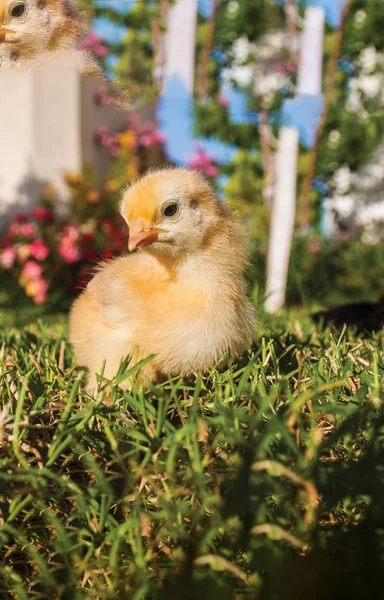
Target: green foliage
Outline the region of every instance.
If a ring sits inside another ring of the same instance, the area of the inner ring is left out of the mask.
[[[163,9],[165,4],[170,6],[174,0],[167,0],[167,2],[160,0],[150,1],[141,1],[129,6],[129,10],[119,10],[114,6],[93,3],[93,17],[105,18],[111,23],[125,27],[126,33],[121,41],[109,45],[111,53],[118,57],[118,61],[113,70],[115,75],[124,87],[128,90],[133,101],[151,105],[156,99],[159,91],[155,84],[153,76],[155,65],[155,59],[156,49],[154,43],[154,27],[158,27],[160,32],[165,29],[165,23]]]
[[[213,372],[190,383],[171,381],[143,392],[134,385],[129,393],[100,379],[100,388],[94,398],[83,393],[84,374],[76,368],[62,324],[48,325],[42,323],[2,334],[0,485],[0,594],[2,598],[97,598],[106,599],[253,598],[262,600],[302,598],[376,598],[381,585],[383,476],[383,387],[384,349],[380,339],[360,341],[352,333],[316,332],[308,320],[290,322],[285,319],[268,330],[248,357],[224,373]],[[119,374],[122,381],[129,373],[124,363]]]
[[[147,29],[141,30],[132,29],[127,31],[122,42],[119,60],[115,68],[116,77],[129,89],[131,96],[135,102],[140,100],[147,104],[153,103],[157,97],[157,91],[154,86],[153,77],[154,61],[153,50],[150,33]],[[137,7],[144,7],[145,3],[139,2]],[[117,46],[114,50],[118,50]]]
[[[265,228],[268,218],[268,211],[262,204],[260,198],[263,184],[264,170],[263,160],[260,151],[260,136],[256,121],[239,123],[232,120],[226,105],[226,99],[222,95],[222,77],[224,69],[230,68],[238,61],[233,45],[241,38],[256,43],[268,32],[281,29],[284,25],[284,10],[271,0],[232,2],[225,0],[218,4],[215,22],[212,50],[208,63],[209,82],[208,87],[208,97],[201,102],[196,97],[195,108],[195,131],[197,135],[214,138],[237,147],[239,153],[229,166],[222,166],[222,173],[231,175],[230,181],[225,191],[244,215],[250,218],[252,234]],[[249,110],[253,112],[254,118],[259,105],[251,89],[240,88],[246,95]],[[281,106],[282,98],[278,93],[270,107],[271,112],[277,115]],[[200,19],[197,38],[204,40],[206,35],[206,23]],[[199,43],[196,58],[198,66],[201,60]],[[252,59],[245,59],[244,64],[248,64]],[[254,217],[249,215],[254,210]],[[240,87],[234,82],[235,87]],[[199,76],[199,66],[197,72]]]
[[[227,107],[219,104],[217,99],[212,99],[195,106],[196,126],[195,125],[196,136],[213,137],[233,145],[240,149],[251,150],[259,147],[259,142],[257,128],[251,123],[232,124]]]
[[[254,242],[267,243],[268,238],[269,218],[269,212],[262,195],[262,170],[260,164],[260,156],[257,154],[253,155],[241,149],[231,165],[224,170],[229,177],[228,181],[224,188],[225,198],[237,209],[246,223],[251,236]]]
[[[375,0],[352,0],[349,15],[346,24],[344,36],[343,47],[344,51],[352,58],[357,58],[359,52],[368,46],[373,45],[378,51],[384,51],[384,41],[382,33],[384,25],[384,4]],[[357,11],[364,11],[366,15],[366,20],[357,24],[355,19]]]
[[[252,42],[256,41],[270,29],[278,29],[284,24],[283,11],[273,0],[257,0],[257,2],[249,0],[234,3],[229,0],[223,0],[219,6],[216,25],[215,38],[215,47],[227,52],[230,60],[232,57],[231,52],[233,43],[241,37],[245,36]]]
[[[382,240],[374,244],[367,244],[357,240],[347,240],[331,241],[315,236],[296,236],[293,241],[287,284],[287,306],[304,306],[310,308],[341,305],[347,303],[378,300],[384,293],[384,284],[382,276],[382,270],[384,262],[384,241]],[[267,247],[260,233],[253,245],[249,275],[249,284],[258,298],[258,302],[262,303],[265,296],[266,258]]]
[[[362,167],[371,159],[376,149],[382,142],[384,134],[384,111],[382,103],[378,103],[375,99],[363,98],[361,111],[348,110],[347,103],[350,91],[351,76],[359,76],[361,69],[359,58],[362,51],[369,47],[373,48],[378,52],[384,52],[384,41],[381,32],[384,25],[384,3],[373,0],[366,1],[360,0],[352,0],[344,26],[341,53],[341,59],[349,62],[354,72],[347,74],[339,69],[336,74],[336,89],[331,103],[322,137],[319,142],[319,153],[316,169],[316,176],[330,182],[335,171],[344,165],[348,165],[353,172],[357,172]],[[340,141],[336,144],[331,144],[329,136],[332,131],[340,132]],[[326,38],[329,53],[334,35],[329,33]],[[315,193],[313,197],[313,206],[317,207],[321,196]],[[318,223],[319,211],[313,213],[314,223]]]
[[[384,294],[384,286],[382,282],[382,268],[384,257],[384,241],[374,244],[364,244],[356,240],[334,242],[313,238],[298,237],[294,243],[294,248],[291,258],[288,286],[289,302],[299,304],[303,302],[307,305],[313,304],[330,305],[368,300],[374,301]]]
[[[375,0],[352,0],[344,25],[340,58],[348,65],[347,74],[339,64],[336,70],[336,87],[330,105],[324,130],[319,142],[315,177],[328,183],[332,194],[332,179],[335,171],[346,164],[355,173],[370,160],[384,136],[383,106],[374,99],[364,98],[362,111],[348,110],[351,78],[360,75],[359,59],[362,51],[370,46],[380,53],[384,48],[382,32],[384,25],[384,4]],[[276,3],[266,0],[258,2],[244,0],[236,3],[224,1],[219,5],[216,17],[213,48],[218,57],[211,56],[208,67],[210,77],[208,91],[209,97],[195,107],[197,134],[216,137],[222,141],[236,145],[239,151],[260,150],[260,138],[258,128],[251,124],[240,124],[232,122],[226,108],[220,104],[221,85],[220,80],[224,70],[232,67],[237,60],[234,52],[235,44],[241,37],[251,42],[259,42],[264,35],[286,27],[284,12]],[[323,61],[324,65],[323,82],[324,93],[328,93],[329,79],[327,73],[328,65],[333,53],[337,34],[328,26],[325,38]],[[276,93],[268,108],[270,126],[276,135],[280,126],[279,115],[283,97],[282,93]],[[311,223],[315,228],[319,227],[321,215],[320,205],[322,197],[321,193],[313,190],[310,195],[311,209]],[[251,85],[240,89],[246,96],[250,110],[261,109]],[[307,167],[307,149],[303,147],[300,153],[300,164],[305,167],[299,174],[299,182],[302,183]],[[260,167],[254,171],[255,187],[265,167],[260,155]],[[330,132],[337,132],[341,135],[339,143],[330,143]],[[302,15],[309,3],[304,0],[296,3]],[[240,162],[236,160],[231,166],[233,173]],[[294,86],[296,74],[292,73],[291,82]],[[284,96],[290,95],[292,90],[284,90]],[[258,211],[257,199],[253,210]],[[250,58],[244,61],[243,66],[250,62]],[[205,32],[203,22],[199,29]],[[291,67],[296,61],[291,57]],[[241,197],[240,188],[236,196]]]

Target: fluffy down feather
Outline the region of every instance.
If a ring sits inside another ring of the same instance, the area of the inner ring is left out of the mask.
[[[227,203],[218,200],[205,180],[195,173],[184,169],[169,169],[151,172],[125,191],[121,205],[121,212],[129,227],[129,249],[134,250],[131,254],[103,264],[87,288],[75,302],[70,315],[71,340],[78,362],[88,367],[90,374],[89,389],[93,389],[96,382],[95,376],[106,359],[106,377],[114,378],[122,357],[130,354],[134,362],[153,354],[157,356],[143,369],[142,380],[157,380],[167,375],[188,376],[197,371],[202,372],[216,365],[230,355],[237,358],[253,340],[255,329],[255,317],[253,308],[247,297],[244,271],[248,262],[245,233]]]

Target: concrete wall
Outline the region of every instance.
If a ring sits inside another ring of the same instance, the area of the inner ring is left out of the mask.
[[[33,77],[30,72],[19,78],[15,72],[0,70],[0,105],[1,123],[0,146],[0,221],[10,208],[23,210],[27,208],[33,188],[30,180],[34,171],[33,156],[33,140],[34,136],[33,115]]]
[[[62,176],[67,172],[78,173],[84,165],[91,165],[96,169],[98,183],[101,183],[108,169],[110,158],[108,150],[94,144],[96,128],[102,124],[112,130],[117,130],[126,124],[128,113],[116,106],[97,106],[94,101],[95,93],[100,84],[99,80],[81,75],[79,63],[73,58],[46,62],[28,72],[0,68],[0,110],[2,124],[0,131],[0,226],[17,212],[30,210],[38,201],[43,187],[48,183],[53,184],[57,191],[59,206],[64,211],[68,192]],[[154,118],[154,108],[136,110],[145,118]]]
[[[96,90],[100,85],[100,81],[91,77],[81,77],[81,104],[80,108],[81,124],[82,165],[92,166],[95,170],[97,184],[102,184],[104,178],[108,171],[110,162],[110,155],[108,149],[98,146],[95,142],[95,133],[98,126],[106,126],[109,131],[117,131],[122,128],[127,122],[129,112],[122,110],[115,106],[99,106],[94,101]],[[131,109],[144,121],[149,120],[153,121],[156,117],[156,106],[135,106]]]
[[[61,174],[67,172],[79,172],[82,166],[82,139],[80,105],[81,93],[81,77],[76,65],[69,61],[61,61],[57,63],[51,62],[43,65],[33,73],[33,101],[34,109],[32,114],[34,135],[32,151],[35,177],[39,180],[49,180],[55,187],[60,198],[66,198],[67,190]]]

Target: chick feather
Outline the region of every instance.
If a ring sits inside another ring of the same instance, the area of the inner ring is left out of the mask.
[[[224,361],[229,354],[234,358],[240,355],[253,340],[255,331],[255,316],[253,307],[248,299],[244,272],[248,263],[246,233],[227,203],[216,198],[210,187],[200,175],[185,169],[166,169],[151,172],[125,191],[121,205],[121,212],[129,227],[129,247],[135,250],[130,254],[102,264],[87,288],[74,303],[70,316],[70,334],[77,360],[90,369],[89,389],[94,389],[96,382],[96,375],[105,359],[105,377],[114,378],[122,358],[130,354],[132,363],[154,354],[155,358],[143,368],[141,375],[143,382],[158,380],[168,375],[186,377],[197,371],[203,372]]]

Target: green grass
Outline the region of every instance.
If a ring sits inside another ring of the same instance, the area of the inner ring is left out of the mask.
[[[310,320],[287,317],[260,327],[260,341],[245,359],[224,373],[213,372],[189,384],[173,380],[145,392],[134,387],[129,393],[114,385],[109,396],[102,380],[97,398],[84,393],[84,374],[74,362],[63,318],[3,331],[0,364],[0,598],[121,599],[237,599],[284,600],[381,598],[384,549],[384,437],[383,390],[384,349],[381,337],[359,338],[352,332],[317,332]],[[119,378],[127,376],[123,364]]]

